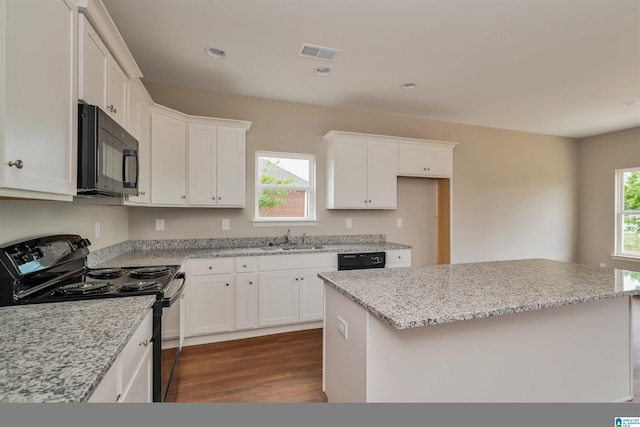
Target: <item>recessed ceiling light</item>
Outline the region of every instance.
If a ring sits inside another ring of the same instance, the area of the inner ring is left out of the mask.
[[[314,74],[318,75],[316,76],[324,77],[329,76],[331,73],[331,69],[327,67],[316,67],[314,70]]]
[[[638,105],[640,105],[640,100],[631,100],[633,101],[628,101],[622,104],[625,106],[629,106],[627,107]]]
[[[417,87],[417,85],[416,83],[408,82],[407,83],[403,83],[401,86],[401,88],[405,90],[409,90],[413,89]]]
[[[215,47],[206,47],[205,52],[210,56],[216,58],[222,58],[226,56],[226,55],[225,51],[219,48]]]

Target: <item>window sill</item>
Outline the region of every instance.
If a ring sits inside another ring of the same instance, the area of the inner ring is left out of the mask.
[[[277,226],[316,226],[320,223],[316,220],[302,219],[298,220],[286,219],[288,220],[279,219],[275,219],[271,220],[267,219],[253,219],[252,223],[254,227]]]
[[[610,256],[613,259],[623,261],[640,262],[640,256],[636,256],[620,254],[614,254]]]

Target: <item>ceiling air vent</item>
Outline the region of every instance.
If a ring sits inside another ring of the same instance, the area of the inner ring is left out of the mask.
[[[299,56],[324,60],[331,61],[334,59],[339,50],[330,48],[312,45],[303,43],[299,52]]]

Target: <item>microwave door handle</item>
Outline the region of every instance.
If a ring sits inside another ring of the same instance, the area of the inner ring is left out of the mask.
[[[138,155],[137,150],[125,149],[123,152],[122,173],[123,185],[126,188],[137,188],[138,178]],[[126,181],[127,178],[126,173],[126,164],[127,166],[126,159],[128,157],[135,157],[135,181]]]

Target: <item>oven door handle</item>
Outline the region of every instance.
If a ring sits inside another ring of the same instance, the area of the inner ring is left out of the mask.
[[[170,307],[173,303],[179,299],[182,293],[185,286],[186,280],[185,273],[179,272],[168,287],[168,292],[164,296],[162,300],[162,307]],[[174,291],[173,290],[174,288],[178,288]],[[176,284],[179,282],[179,285]]]

